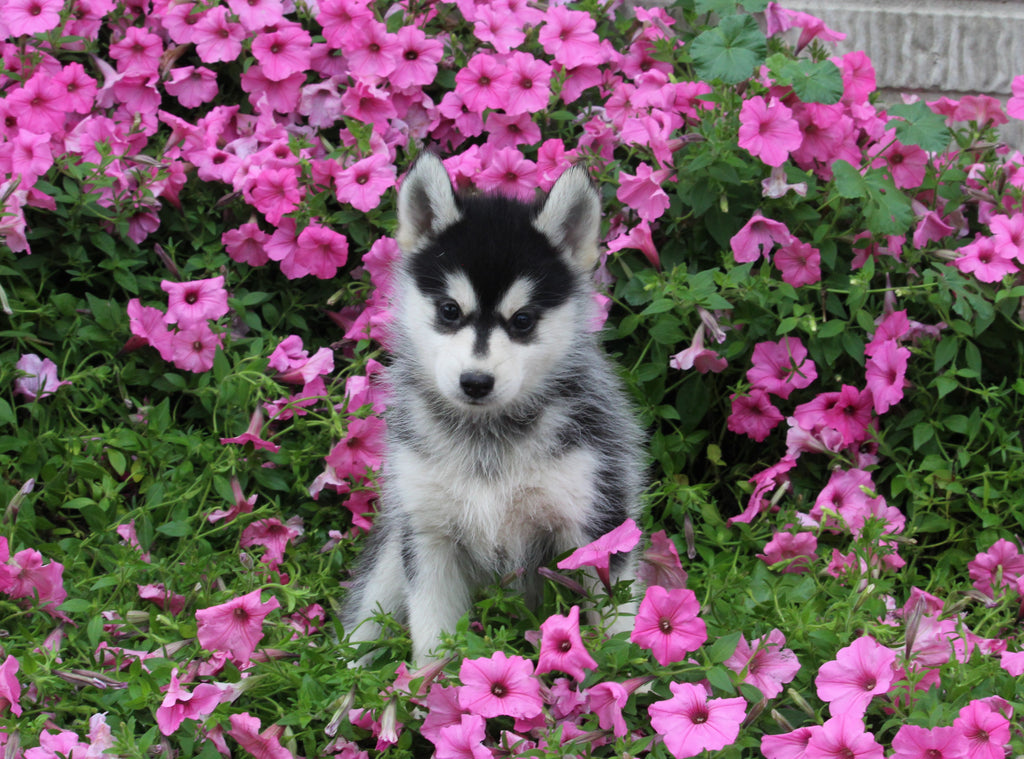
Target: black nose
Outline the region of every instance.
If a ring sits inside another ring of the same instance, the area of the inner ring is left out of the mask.
[[[461,374],[460,379],[460,385],[464,393],[469,397],[473,399],[481,399],[488,395],[494,387],[495,380],[493,375],[482,372],[468,371]]]

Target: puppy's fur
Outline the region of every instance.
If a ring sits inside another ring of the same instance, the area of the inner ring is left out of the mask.
[[[599,259],[600,201],[584,168],[569,168],[539,207],[495,196],[459,197],[455,192],[442,162],[428,154],[418,159],[401,185],[398,202],[400,260],[394,293],[393,360],[389,370],[388,440],[380,511],[344,609],[343,621],[353,640],[375,640],[381,631],[370,618],[379,609],[409,623],[415,662],[427,661],[442,631],[451,631],[469,607],[474,590],[501,575],[523,569],[523,591],[535,602],[542,590],[536,570],[560,554],[591,541],[637,514],[642,478],[642,436],[617,377],[588,326],[593,312],[592,273]],[[632,572],[628,560],[612,570]]]

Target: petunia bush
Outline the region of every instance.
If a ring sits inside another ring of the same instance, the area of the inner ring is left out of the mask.
[[[667,10],[606,3],[230,0],[222,4],[137,0],[0,0],[0,308],[3,312],[0,413],[0,742],[6,756],[439,756],[763,756],[767,759],[998,759],[1023,753],[1024,505],[1024,378],[1024,155],[999,142],[998,126],[1024,116],[1024,76],[1006,106],[987,96],[882,102],[867,55],[833,52],[843,33],[773,1],[682,0]],[[603,330],[650,435],[650,485],[641,524],[628,522],[545,568],[544,599],[532,609],[497,577],[427,666],[410,671],[408,634],[388,618],[380,642],[351,644],[334,611],[372,523],[386,427],[390,267],[396,256],[394,186],[421,151],[439,152],[459,188],[532,199],[572,163],[585,163],[603,192],[605,256],[599,268]],[[638,556],[638,582],[610,584],[609,557],[628,551]]]

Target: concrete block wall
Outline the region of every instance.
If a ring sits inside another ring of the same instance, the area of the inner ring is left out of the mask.
[[[1024,73],[1024,0],[819,0],[780,0],[782,7],[810,13],[822,19],[830,28],[848,35],[845,40],[836,44],[838,53],[863,49],[872,60],[884,101],[896,100],[901,92],[914,93],[929,101],[944,95],[955,98],[965,94],[988,94],[1005,102],[1011,95],[1011,83],[1014,77]],[[1003,128],[1002,138],[1016,148],[1024,149],[1024,122],[1012,120]]]

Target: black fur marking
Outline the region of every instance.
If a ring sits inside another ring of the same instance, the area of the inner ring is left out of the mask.
[[[447,296],[447,282],[450,275],[461,273],[468,277],[478,297],[478,313],[492,314],[512,283],[527,273],[534,286],[530,304],[544,310],[561,305],[580,288],[579,282],[562,257],[546,237],[531,225],[537,211],[533,207],[502,197],[481,196],[460,199],[464,211],[462,219],[447,228],[414,255],[410,263],[410,270],[420,290],[428,296],[440,300]]]

